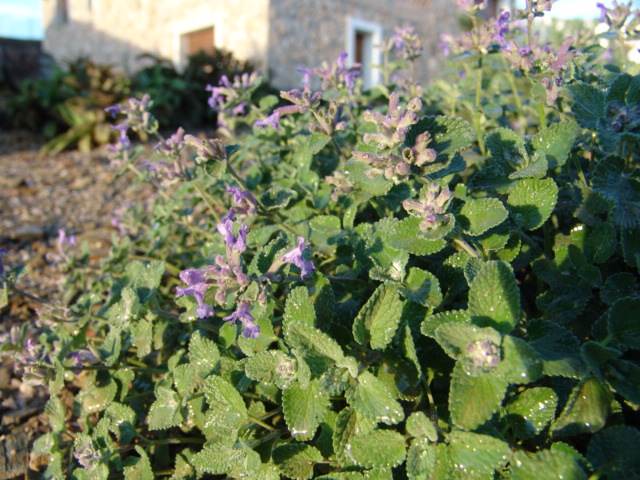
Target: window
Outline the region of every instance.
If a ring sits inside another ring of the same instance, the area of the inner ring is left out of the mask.
[[[347,21],[347,41],[348,63],[361,63],[361,76],[365,89],[371,88],[380,82],[380,70],[374,66],[380,65],[382,61],[381,51],[379,47],[382,41],[382,27],[371,22],[349,17]]]
[[[214,47],[214,27],[207,27],[183,35],[183,52],[185,57],[191,55],[195,54],[202,50],[206,53],[213,54],[215,50]]]

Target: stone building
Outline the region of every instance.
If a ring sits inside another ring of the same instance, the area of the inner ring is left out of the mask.
[[[379,45],[393,34],[395,27],[412,25],[423,38],[424,54],[419,60],[418,73],[424,81],[436,73],[440,56],[438,52],[439,35],[457,30],[461,12],[452,0],[43,0],[43,18],[45,26],[44,50],[60,61],[87,56],[100,63],[112,63],[130,71],[142,66],[138,55],[146,52],[172,60],[177,65],[184,65],[186,57],[200,49],[221,48],[232,52],[237,58],[250,60],[263,71],[269,73],[273,86],[284,89],[299,86],[301,77],[295,67],[313,68],[326,60],[334,60],[343,49],[349,53],[348,60],[362,63],[365,86],[377,83],[379,72],[370,66],[382,62]]]

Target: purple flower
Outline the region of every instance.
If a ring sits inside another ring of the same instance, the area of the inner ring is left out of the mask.
[[[126,122],[124,122],[116,125],[113,125],[110,127],[112,131],[119,131],[118,146],[121,150],[127,149],[130,145],[130,140],[127,135],[128,125]]]
[[[198,305],[196,312],[199,318],[210,317],[214,315],[214,309],[209,305],[204,302],[204,296],[209,286],[207,282],[206,272],[203,270],[189,269],[181,272],[179,277],[187,286],[186,288],[180,287],[176,287],[176,298],[186,295],[193,295]]]
[[[303,252],[309,247],[310,243],[305,243],[304,239],[301,235],[298,239],[298,245],[290,251],[282,256],[282,260],[286,263],[293,264],[301,270],[301,278],[312,272],[315,268],[312,262],[303,258]]]
[[[263,120],[255,121],[253,125],[258,127],[262,127],[271,126],[276,130],[280,130],[279,123],[281,114],[278,108],[274,112]]]
[[[107,114],[111,115],[111,117],[115,119],[117,114],[121,111],[121,109],[120,105],[115,105],[104,108],[104,110]]]
[[[254,216],[257,212],[257,201],[253,195],[249,192],[241,189],[227,186],[226,191],[233,194],[233,204],[234,202],[233,213],[236,214],[250,216]]]
[[[499,346],[488,340],[478,340],[468,344],[466,347],[467,356],[475,366],[483,368],[491,368],[497,366],[501,359]]]
[[[246,301],[242,301],[234,313],[222,319],[225,321],[229,321],[232,325],[239,319],[243,325],[243,335],[247,338],[258,338],[260,333],[260,327],[256,325],[253,316],[249,313],[250,302]]]
[[[241,225],[237,237],[233,233],[233,221],[231,218],[227,218],[217,224],[217,230],[224,238],[227,248],[235,251],[241,253],[246,250],[246,236],[249,230],[247,226]]]
[[[499,16],[497,20],[495,25],[496,31],[494,35],[494,38],[499,45],[503,48],[507,48],[507,43],[505,37],[509,30],[510,25],[509,23],[510,15],[510,11],[503,11]]]

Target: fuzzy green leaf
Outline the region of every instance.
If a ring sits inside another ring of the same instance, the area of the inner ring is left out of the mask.
[[[425,413],[421,411],[417,411],[412,413],[406,420],[406,428],[407,432],[414,437],[423,437],[432,442],[436,442],[438,439],[438,434],[433,422],[427,417]]]
[[[594,263],[604,263],[614,254],[617,243],[615,227],[610,223],[606,222],[602,222],[595,227],[587,236],[584,247],[584,252],[588,259]]]
[[[540,319],[535,319],[529,323],[528,330],[530,340],[529,345],[535,349],[543,360],[543,374],[552,376],[556,375],[577,378],[581,377],[584,371],[585,367],[580,355],[580,342],[571,332],[563,327],[552,322]]]
[[[547,387],[535,387],[523,391],[510,400],[505,409],[505,420],[510,424],[513,431],[516,436],[521,439],[527,439],[532,437],[541,433],[548,424],[555,418],[555,414],[558,402],[558,397],[552,389]]]
[[[603,91],[583,82],[578,82],[567,86],[572,95],[574,103],[571,108],[576,120],[583,128],[587,128],[595,131],[597,128],[598,120],[604,116],[605,94]]]
[[[372,175],[367,175],[371,168],[369,165],[357,160],[349,160],[344,167],[345,175],[359,190],[361,190],[370,196],[379,196],[387,194],[393,185],[393,181],[387,180],[382,174]]]
[[[340,411],[336,418],[334,427],[332,440],[333,448],[339,460],[341,466],[348,467],[353,465],[353,461],[347,457],[347,447],[350,443],[351,439],[357,436],[371,431],[376,427],[376,422],[370,419],[366,419],[357,413],[354,409],[347,407]]]
[[[139,457],[132,456],[128,456],[124,462],[124,476],[125,480],[154,480],[155,477],[148,457],[144,449],[137,445],[136,444],[135,450]]]
[[[427,130],[432,138],[432,142],[427,146],[436,150],[438,154],[436,163],[451,156],[455,153],[469,147],[474,137],[474,130],[467,120],[458,117],[448,116],[428,116],[422,118],[415,124],[411,126],[405,138],[405,144],[410,147],[414,146],[416,137]]]
[[[421,305],[433,308],[437,308],[442,301],[442,294],[439,287],[439,281],[433,274],[427,271],[415,267],[410,269],[404,283],[403,287],[399,289],[400,293],[406,298]]]
[[[314,465],[323,461],[322,455],[315,447],[304,444],[287,444],[280,445],[273,450],[272,454],[274,462],[280,471],[289,478],[296,480],[306,480],[312,478]]]
[[[298,321],[313,327],[315,326],[316,314],[315,309],[309,297],[309,290],[304,286],[300,286],[291,290],[288,295],[285,306],[285,311],[283,317],[283,325],[291,321]]]
[[[640,322],[638,322],[638,313],[640,309],[640,298],[637,297],[633,298],[625,298],[618,301],[607,311],[608,321],[608,329],[611,336],[623,350],[630,349],[640,349]]]
[[[404,437],[400,433],[389,430],[373,430],[373,431],[352,438],[346,449],[347,455],[351,461],[358,465],[366,468],[385,467],[394,467],[405,461],[406,450]]]
[[[277,185],[270,188],[262,195],[260,200],[262,205],[267,209],[270,210],[282,209],[288,206],[291,201],[297,198],[297,194],[294,190]]]
[[[407,454],[406,467],[407,475],[409,480],[427,480],[435,468],[437,449],[435,444],[430,444],[428,439],[423,437],[413,440]]]
[[[357,378],[357,383],[349,388],[346,393],[346,400],[353,409],[364,417],[372,420],[390,425],[395,425],[404,419],[404,412],[402,407],[395,399],[384,384],[372,374],[367,371],[363,371]]]
[[[485,263],[472,282],[469,293],[469,311],[472,323],[481,326],[490,326],[505,334],[511,332],[520,319],[521,310],[519,290],[511,266],[505,262],[497,261],[490,261]]]
[[[285,332],[285,341],[292,347],[298,349],[301,355],[315,374],[321,375],[330,367],[344,360],[344,354],[341,347],[335,340],[325,333],[307,324],[296,321],[291,321],[286,325]]]
[[[514,480],[537,480],[542,478],[552,480],[586,480],[587,476],[582,468],[576,458],[569,453],[558,450],[542,450],[531,456],[521,452],[516,453],[515,457],[512,463],[512,473],[511,478]]]
[[[551,125],[534,136],[531,141],[532,146],[538,151],[544,152],[549,163],[550,168],[562,167],[565,163],[576,139],[579,131],[578,125],[572,121],[564,121]]]
[[[594,170],[592,184],[593,190],[597,192],[604,198],[613,202],[613,208],[610,214],[612,222],[622,228],[631,228],[637,226],[640,221],[640,181],[636,178],[631,177],[625,174],[626,161],[620,157],[610,156],[599,161]]]
[[[473,430],[489,420],[499,410],[508,385],[504,380],[489,373],[484,375],[472,376],[467,373],[459,361],[455,366],[451,378],[451,383],[449,395],[449,409],[452,421],[456,426],[468,430]]]
[[[508,212],[500,200],[496,198],[482,198],[484,199],[471,200],[465,203],[456,217],[457,223],[470,235],[477,236],[498,225],[505,221],[508,216]]]
[[[534,348],[527,344],[524,340],[506,334],[502,341],[502,359],[495,371],[495,375],[498,376],[510,384],[527,384],[535,381],[542,375],[543,363],[540,356]]]
[[[640,473],[640,458],[637,450],[640,443],[640,431],[630,426],[622,425],[617,425],[596,433],[589,444],[587,454],[588,459],[593,466],[596,475],[605,476],[610,480],[624,480],[637,477]]]
[[[132,408],[124,404],[113,402],[107,409],[104,416],[110,420],[110,430],[115,434],[118,441],[121,445],[126,445],[135,437],[136,414]]]
[[[150,430],[164,430],[181,424],[183,420],[180,404],[180,398],[177,393],[170,389],[165,387],[158,387],[156,394],[157,398],[150,408],[148,416],[148,424]]]
[[[198,330],[191,337],[189,344],[189,356],[190,364],[193,366],[196,373],[200,378],[205,378],[216,370],[220,357],[220,353],[215,342],[202,336]]]
[[[508,179],[515,180],[521,178],[544,178],[549,167],[545,154],[541,151],[537,151],[532,155],[530,155],[528,159],[521,165],[515,165],[516,170],[508,175]]]
[[[554,180],[550,178],[541,179],[533,178],[520,179],[510,193],[507,200],[507,205],[511,213],[514,218],[519,218],[519,227],[523,230],[533,230],[542,226],[552,213],[555,207],[558,195],[558,188]]]
[[[604,427],[609,413],[612,396],[607,387],[595,378],[587,378],[579,383],[573,390],[567,403],[564,409],[552,426],[553,433],[558,436],[567,436],[574,435],[578,433],[592,433],[597,431]]]
[[[438,452],[437,463],[446,462],[448,474],[445,478],[449,480],[460,480],[473,478],[482,479],[489,479],[494,477],[494,471],[498,470],[505,465],[511,456],[511,452],[507,443],[497,438],[482,434],[455,430],[449,436],[449,445]]]
[[[285,419],[292,437],[299,441],[304,441],[312,439],[329,406],[329,396],[319,388],[319,384],[317,380],[312,380],[306,388],[301,388],[300,384],[295,382],[285,389],[282,395],[282,406]]]
[[[527,156],[525,141],[522,137],[511,129],[503,128],[498,128],[487,135],[485,141],[486,145],[490,152],[495,165],[503,172],[507,172],[513,170],[515,166],[521,163],[522,159]]]
[[[625,297],[632,296],[636,290],[637,280],[636,276],[634,274],[627,272],[623,272],[619,273],[616,273],[609,276],[600,290],[600,297],[602,301],[610,305]]]
[[[451,311],[446,311],[435,314],[428,317],[421,323],[421,332],[423,335],[435,338],[436,329],[441,325],[447,323],[463,323],[470,324],[470,316],[467,310],[453,310]]]
[[[219,376],[212,376],[207,379],[205,385],[205,397],[211,409],[224,412],[225,416],[234,420],[231,423],[239,424],[247,420],[248,416],[247,408],[241,395],[230,382]]]
[[[453,222],[446,223],[446,228],[437,228],[432,231],[426,232],[430,235],[428,237],[419,228],[420,219],[416,217],[409,217],[400,221],[388,232],[383,232],[383,234],[390,244],[399,249],[415,255],[424,256],[436,253],[441,250],[446,246],[446,242],[443,238],[453,227]]]
[[[399,296],[397,291],[394,287],[382,284],[376,290],[361,309],[354,321],[352,330],[354,338],[359,344],[363,345],[369,342],[374,349],[382,349],[391,341],[399,323],[402,311],[403,304]]]
[[[489,341],[495,345],[500,345],[502,340],[500,334],[494,329],[490,327],[480,328],[475,325],[464,322],[456,322],[454,323],[446,323],[441,325],[436,328],[434,337],[447,354],[451,357],[458,360],[467,356],[467,347],[469,344],[479,340],[484,341]]]

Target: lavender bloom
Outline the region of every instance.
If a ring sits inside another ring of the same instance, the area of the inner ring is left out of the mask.
[[[567,69],[567,65],[570,60],[578,54],[577,50],[568,50],[574,41],[574,37],[568,37],[562,44],[559,50],[555,54],[550,56],[549,63],[549,68],[555,75],[559,75],[562,71]]]
[[[102,456],[100,452],[94,448],[91,442],[87,442],[75,450],[74,455],[75,458],[82,467],[88,470],[94,466],[102,461]]]
[[[409,200],[405,200],[402,205],[405,210],[411,215],[422,218],[419,227],[421,231],[426,231],[433,228],[439,224],[450,220],[450,216],[445,214],[452,197],[451,192],[445,188],[441,188],[437,183],[434,183],[423,189],[425,195],[419,201]]]
[[[200,139],[192,135],[188,134],[184,136],[184,143],[197,149],[197,155],[195,159],[196,163],[205,163],[210,160],[221,161],[227,160],[227,154],[223,143],[217,139]]]
[[[298,245],[290,251],[282,256],[282,260],[286,263],[293,264],[301,270],[301,278],[310,273],[315,269],[315,267],[312,262],[303,258],[303,252],[309,247],[310,243],[305,243],[304,239],[301,235],[298,239]]]
[[[127,122],[121,123],[110,127],[112,131],[118,131],[119,133],[118,141],[115,148],[119,151],[124,151],[128,149],[131,144],[130,140],[127,135],[128,127]]]
[[[400,28],[396,28],[395,32],[391,39],[394,48],[402,59],[411,60],[418,58],[421,54],[423,50],[421,39],[415,30],[415,27],[411,26]]]
[[[503,11],[499,16],[496,22],[495,27],[496,31],[494,34],[494,38],[496,41],[503,49],[508,47],[507,42],[505,36],[508,32],[510,27],[509,19],[510,19],[510,11]]]
[[[346,60],[348,53],[343,50],[332,64],[328,64],[327,62],[323,62],[321,66],[312,70],[312,72],[319,76],[322,81],[321,85],[323,90],[332,88],[338,90],[346,86],[349,91],[352,95],[355,84],[355,79],[360,73],[360,63],[355,63],[349,68],[346,67]],[[305,81],[305,86],[308,86],[309,81]],[[306,80],[311,76],[305,76]]]
[[[234,215],[253,217],[257,212],[257,201],[253,195],[249,192],[238,188],[227,186],[226,191],[233,194],[232,200],[234,204],[233,211]]]
[[[103,110],[113,118],[115,119],[117,115],[121,110],[120,105],[114,105],[104,108]]]
[[[248,227],[242,225],[239,230],[237,238],[233,233],[233,220],[228,218],[217,224],[217,230],[223,237],[225,241],[227,249],[240,253],[244,252],[246,249],[246,236],[248,232]]]
[[[66,256],[65,245],[74,246],[77,244],[77,239],[75,235],[71,235],[67,237],[66,232],[62,229],[58,229],[57,247],[58,251],[62,256]]]
[[[179,277],[187,286],[187,288],[180,287],[176,287],[176,298],[186,295],[193,295],[198,305],[196,312],[199,318],[211,317],[215,314],[213,307],[212,307],[204,302],[204,296],[209,286],[205,270],[189,269],[181,272]]]
[[[499,346],[488,340],[477,340],[477,341],[469,343],[466,348],[467,356],[476,367],[485,368],[492,368],[498,365],[501,360]]]
[[[377,124],[378,133],[368,133],[363,136],[363,141],[368,144],[377,143],[378,148],[392,148],[403,143],[410,126],[417,122],[418,118],[416,113],[421,109],[422,103],[419,98],[415,98],[410,101],[406,108],[399,107],[399,95],[394,91],[389,98],[388,114],[384,115],[377,111],[366,110],[363,115],[363,119]]]
[[[222,319],[225,321],[229,321],[232,326],[238,319],[243,325],[243,335],[247,338],[258,338],[260,333],[260,329],[258,325],[256,325],[253,317],[249,311],[250,306],[250,302],[246,301],[242,301],[234,313]]]
[[[182,148],[184,147],[184,136],[185,132],[183,128],[179,127],[176,132],[167,139],[158,143],[155,147],[155,150],[159,153],[166,156],[173,157],[178,157]]]
[[[274,112],[263,120],[255,121],[253,125],[258,127],[262,127],[271,126],[276,130],[280,130],[279,122],[281,114],[278,108]]]

